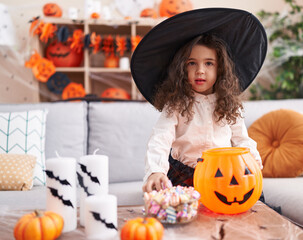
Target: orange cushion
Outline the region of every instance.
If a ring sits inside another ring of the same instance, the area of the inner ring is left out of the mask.
[[[258,119],[249,127],[248,132],[249,136],[257,142],[257,148],[261,156],[263,164],[263,168],[262,172],[264,177],[295,177],[300,175],[303,171],[303,115],[291,110],[282,109],[270,112]]]

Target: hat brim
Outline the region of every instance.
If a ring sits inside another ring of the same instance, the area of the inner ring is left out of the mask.
[[[236,72],[243,92],[249,86],[256,76],[261,68],[265,59],[267,50],[267,37],[264,29],[262,25],[256,17],[250,13],[242,10],[225,8],[207,8],[189,11],[179,14],[167,19],[156,26],[147,33],[138,45],[132,56],[131,63],[131,72],[138,89],[145,98],[151,103],[154,95],[156,86],[164,80],[166,76],[168,66],[177,51],[187,42],[195,37],[205,33],[212,33],[224,40],[227,43],[231,57],[235,64]]]

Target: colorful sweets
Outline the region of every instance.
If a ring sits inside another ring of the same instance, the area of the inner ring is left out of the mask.
[[[187,187],[177,186],[175,187],[167,188],[163,190],[157,191],[153,191],[149,193],[144,193],[145,211],[147,215],[155,217],[163,223],[167,223],[171,224],[188,222],[192,220],[197,214],[197,210],[199,203],[200,194],[192,187]]]

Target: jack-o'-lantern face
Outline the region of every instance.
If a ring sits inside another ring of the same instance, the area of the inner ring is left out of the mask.
[[[190,0],[162,0],[159,7],[159,12],[161,17],[170,17],[183,12],[188,11],[194,9]]]
[[[117,99],[129,100],[130,98],[130,94],[129,96],[128,92],[123,89],[119,88],[109,88],[105,90],[101,95],[102,98],[106,98]]]
[[[260,197],[262,190],[262,176],[261,171],[256,161],[251,154],[248,149],[242,148],[220,148],[216,149],[212,149],[203,153],[203,161],[199,161],[195,169],[194,178],[194,187],[201,195],[200,201],[208,208],[213,211],[218,213],[233,214],[244,212],[253,206]]]
[[[70,43],[64,42],[66,43],[58,42],[56,40],[49,44],[49,45],[46,50],[46,58],[52,61],[56,67],[77,67],[81,65],[83,58],[83,52],[82,49],[79,53],[70,49]]]
[[[48,3],[43,6],[43,12],[45,16],[52,17],[61,17],[62,15],[62,11],[60,7],[57,4],[53,3]]]

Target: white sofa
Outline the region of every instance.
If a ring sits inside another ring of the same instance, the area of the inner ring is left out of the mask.
[[[84,155],[93,153],[96,149],[100,149],[98,154],[104,154],[109,156],[109,192],[117,196],[119,205],[135,205],[143,203],[142,180],[144,173],[144,157],[147,143],[153,126],[157,120],[159,114],[149,103],[143,102],[95,102],[62,102],[31,104],[0,104],[0,112],[17,111],[46,108],[49,112],[47,116],[46,127],[46,144],[45,151],[46,159],[56,156],[55,151],[64,157],[74,157],[78,159]],[[273,207],[281,207],[282,214],[297,224],[303,225],[303,209],[301,205],[303,198],[303,177],[295,178],[264,178],[264,193],[266,202]],[[4,210],[45,208],[46,202],[46,186],[35,186],[30,191],[0,191],[0,211]],[[267,112],[281,108],[292,109],[299,112],[303,112],[303,99],[296,100],[250,101],[244,103],[245,111],[245,122],[248,127],[257,119]]]

